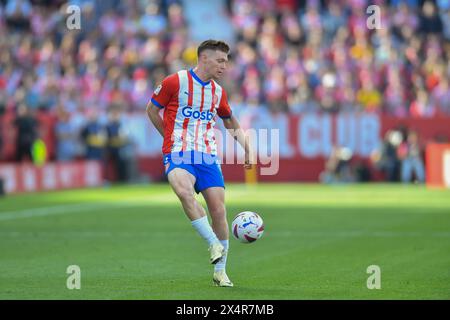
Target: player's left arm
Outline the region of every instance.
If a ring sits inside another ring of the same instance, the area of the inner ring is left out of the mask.
[[[251,169],[252,165],[256,164],[253,154],[249,136],[245,134],[240,125],[238,120],[232,115],[226,118],[222,118],[225,127],[228,131],[234,138],[241,145],[245,152],[245,160],[244,169]]]
[[[249,136],[245,135],[238,121],[234,116],[228,102],[227,94],[225,90],[223,90],[217,111],[218,116],[222,119],[225,127],[231,135],[235,138],[245,151],[245,160],[244,169],[251,169],[253,164],[256,164],[256,162],[253,154]]]

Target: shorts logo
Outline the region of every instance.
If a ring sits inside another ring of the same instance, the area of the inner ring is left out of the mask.
[[[154,94],[157,95],[158,95],[161,89],[162,89],[162,85],[160,85],[155,89]]]
[[[210,121],[214,116],[214,114],[208,110],[209,111],[201,111],[203,112],[197,111],[191,111],[193,110],[189,107],[185,107],[182,109],[182,113],[185,118],[190,118],[192,117],[194,119],[206,120]]]

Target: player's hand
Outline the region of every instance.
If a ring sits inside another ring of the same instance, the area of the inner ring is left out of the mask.
[[[245,156],[244,168],[247,169],[247,170],[252,168],[254,164],[255,166],[256,164],[256,160],[252,152],[247,152],[246,151]]]

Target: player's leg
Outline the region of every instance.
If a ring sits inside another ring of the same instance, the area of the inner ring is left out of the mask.
[[[212,225],[213,229],[220,240],[228,240],[228,225],[226,217],[225,200],[224,181],[219,162],[215,156],[203,154],[203,163],[199,163],[195,165],[195,170],[197,178],[196,189],[197,192],[201,192],[205,200],[212,219]]]
[[[175,168],[169,172],[167,176],[169,183],[177,196],[180,200],[182,204],[184,210],[189,219],[193,221],[206,216],[205,210],[197,201],[194,196],[194,191],[195,177],[190,173],[186,170],[181,168]]]
[[[213,276],[213,280],[216,285],[221,286],[230,287],[234,285],[231,282],[225,272],[225,268],[228,250],[228,225],[226,217],[226,211],[224,201],[225,196],[224,191],[224,181],[219,162],[217,160],[214,156],[208,155],[204,155],[204,162],[195,165],[195,170],[197,178],[195,186],[196,192],[201,192],[207,204],[212,221],[213,228],[222,244],[226,249],[222,258],[215,266],[215,271]]]
[[[228,222],[226,217],[225,198],[225,193],[224,188],[220,187],[211,187],[206,189],[201,192],[206,202],[208,210],[211,216],[212,222],[212,227],[217,236],[220,240],[228,240],[229,236]]]
[[[192,225],[204,240],[208,242],[210,253],[210,262],[214,264],[218,262],[223,255],[224,249],[210,225],[207,218],[204,208],[197,201],[194,196],[194,191],[195,177],[185,169],[179,168],[174,168],[167,175],[169,183],[181,202],[184,210],[190,220]]]
[[[206,202],[212,221],[212,227],[225,249],[225,253],[219,261],[214,267],[214,274],[213,279],[216,284],[220,286],[234,286],[226,274],[226,266],[229,247],[229,230],[226,215],[226,211],[224,199],[225,199],[224,187],[210,187],[202,191],[202,194]]]

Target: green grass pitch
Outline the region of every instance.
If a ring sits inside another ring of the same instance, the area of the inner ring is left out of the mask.
[[[226,197],[229,223],[237,212],[249,210],[259,213],[265,221],[265,233],[261,239],[251,244],[242,244],[231,238],[227,271],[236,286],[232,288],[220,288],[212,286],[212,266],[208,264],[207,246],[190,225],[176,197],[167,184],[158,184],[64,191],[0,197],[0,299],[233,299],[450,299],[450,190],[431,190],[415,185],[350,185],[326,186],[311,184],[261,184],[253,187],[227,184]],[[78,265],[81,270],[81,290],[69,290],[66,286],[68,265]],[[367,268],[377,264],[381,270],[381,289],[367,289]]]

